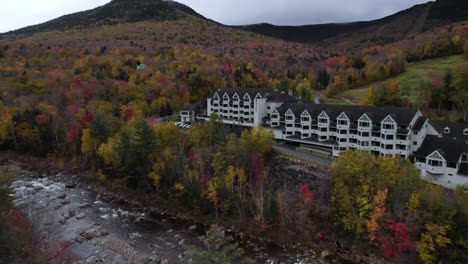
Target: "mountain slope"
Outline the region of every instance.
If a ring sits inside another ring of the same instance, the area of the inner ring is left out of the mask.
[[[175,20],[183,18],[189,15],[205,18],[189,7],[174,1],[166,0],[114,0],[109,3],[91,10],[66,15],[44,23],[27,27],[6,33],[6,35],[30,34],[34,33],[52,31],[56,31],[79,28],[88,28],[93,26],[112,25],[122,23],[134,22],[150,20],[158,21]]]
[[[437,27],[459,21],[468,20],[468,1],[464,0],[438,0],[438,1],[414,6],[406,10],[401,11],[393,15],[377,20],[338,24],[302,25],[304,26],[279,26],[268,24],[258,24],[236,27],[241,29],[289,41],[308,43],[317,42],[331,38],[339,38],[343,36],[355,38],[357,33],[364,36],[374,45],[377,45],[399,40],[409,36],[413,36],[426,30],[430,30]],[[361,39],[364,43],[367,40]]]

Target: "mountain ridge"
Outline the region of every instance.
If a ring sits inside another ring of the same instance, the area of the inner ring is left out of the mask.
[[[391,38],[377,40],[375,44],[383,44],[389,41],[402,39],[443,25],[461,21],[468,20],[468,1],[462,0],[438,0],[428,2],[423,4],[419,4],[391,15],[376,20],[351,22],[347,23],[333,23],[309,25],[289,26],[274,25],[265,23],[235,26],[236,28],[255,33],[277,38],[288,41],[303,43],[309,43],[318,42],[338,36],[336,35],[350,34],[358,32],[378,34],[382,29],[389,26],[394,28],[386,35],[400,35],[397,33],[403,33],[397,38],[393,37]],[[394,26],[397,24],[402,26]],[[379,39],[379,35],[375,37]]]
[[[185,17],[188,15],[195,16],[203,19],[207,19],[187,6],[178,2],[169,0],[114,0],[104,5],[92,9],[65,15],[40,24],[28,26],[23,28],[7,32],[0,35],[20,35],[29,34],[52,31],[61,31],[70,29],[85,28],[95,26],[112,25],[122,23],[129,23],[150,20],[158,21],[173,20],[177,20]]]

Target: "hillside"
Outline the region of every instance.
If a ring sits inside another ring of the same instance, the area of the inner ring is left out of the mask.
[[[285,40],[306,43],[314,43],[326,40],[324,46],[330,43],[343,42],[350,42],[352,39],[354,45],[349,48],[360,48],[362,45],[367,46],[380,45],[404,39],[435,28],[448,24],[460,21],[468,20],[468,1],[460,0],[438,0],[435,2],[430,2],[418,5],[381,19],[370,21],[366,21],[338,24],[302,25],[304,26],[280,26],[268,24],[259,24],[240,26],[238,28],[248,31],[257,33]]]
[[[433,78],[443,76],[458,64],[464,61],[462,54],[454,56],[425,60],[412,63],[408,63],[406,71],[384,81],[379,82],[356,89],[346,91],[338,96],[348,99],[357,104],[361,104],[366,97],[367,96],[369,87],[376,86],[389,83],[391,81],[395,81],[399,84],[401,96],[408,97],[410,103],[417,105],[424,104],[427,100],[424,93],[424,82],[431,82]]]
[[[187,6],[174,1],[162,0],[114,0],[109,3],[91,10],[66,15],[50,21],[41,24],[30,26],[3,34],[7,35],[30,34],[51,31],[60,31],[69,29],[86,28],[107,25],[113,25],[123,23],[127,23],[150,20],[155,21],[159,21],[176,20],[185,18],[189,15],[204,18]]]

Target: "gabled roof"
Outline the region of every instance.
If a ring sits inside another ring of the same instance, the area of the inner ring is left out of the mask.
[[[272,102],[297,102],[297,98],[289,95],[284,92],[280,92],[280,91],[269,88],[223,88],[215,92],[215,96],[217,93],[221,98],[225,93],[231,98],[236,92],[239,97],[243,98],[247,93],[251,99],[255,98],[259,93],[262,98],[267,98],[267,101]]]
[[[431,126],[440,134],[445,138],[446,137],[450,138],[464,141],[468,140],[468,135],[464,135],[463,131],[468,128],[468,123],[453,123],[442,121],[434,120],[436,121],[430,121]],[[449,128],[451,132],[447,133],[444,133],[444,128]]]
[[[458,162],[459,158],[462,153],[468,153],[468,141],[461,139],[456,139],[448,137],[442,137],[431,135],[427,135],[418,151],[414,155],[419,158],[425,158],[431,154],[436,150],[443,158],[449,162]]]
[[[420,116],[419,116],[416,121],[415,124],[412,129],[413,131],[417,131],[421,130],[424,124],[426,123],[427,119],[426,117]]]
[[[289,108],[293,111],[295,115],[300,115],[304,110],[308,111],[312,118],[317,118],[323,110],[327,114],[330,119],[335,120],[341,113],[345,113],[348,118],[353,122],[358,120],[364,113],[371,119],[373,123],[380,123],[389,115],[400,125],[409,125],[418,111],[417,109],[398,107],[384,107],[362,106],[339,105],[321,104],[290,103],[285,103],[277,109],[280,114],[284,114]]]

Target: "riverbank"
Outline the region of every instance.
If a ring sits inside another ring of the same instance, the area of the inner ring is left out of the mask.
[[[214,219],[196,210],[190,210],[170,203],[153,194],[149,194],[127,188],[120,181],[110,181],[100,182],[96,174],[88,171],[82,170],[78,162],[69,161],[64,163],[55,159],[45,159],[22,156],[11,153],[2,153],[2,163],[15,167],[20,174],[27,172],[27,176],[38,179],[45,178],[54,182],[61,183],[70,190],[79,189],[94,193],[104,202],[115,205],[121,205],[136,211],[150,219],[160,219],[162,215],[177,221],[181,229],[194,231],[195,236],[201,236],[210,224],[217,222],[226,228],[229,233],[233,235],[241,247],[259,263],[271,260],[283,261],[285,263],[297,263],[306,261],[302,263],[330,263],[334,262],[345,263],[372,263],[381,262],[373,254],[366,256],[362,249],[356,246],[345,246],[341,243],[330,239],[318,239],[314,241],[306,234],[293,233],[289,230],[282,231],[278,230],[268,230],[261,232],[256,225],[239,219],[224,221]],[[300,182],[305,180],[316,181],[323,181],[326,176],[326,172],[318,168],[296,164],[292,164],[286,173],[294,173],[290,180]],[[276,177],[284,176],[284,172]]]

